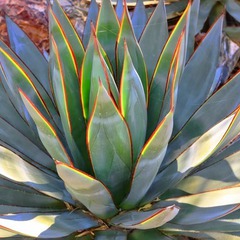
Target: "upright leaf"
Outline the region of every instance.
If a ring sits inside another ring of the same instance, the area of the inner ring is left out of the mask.
[[[104,87],[100,84],[94,109],[91,117],[89,123],[87,137],[87,141],[94,171],[96,178],[104,183],[109,188],[113,195],[114,200],[118,203],[122,200],[128,190],[128,186],[129,182],[132,165],[131,143],[127,126],[112,100]]]
[[[144,91],[141,80],[135,69],[131,58],[126,43],[125,46],[125,53],[123,66],[123,70],[121,79],[120,96],[120,100],[121,112],[123,116],[128,124],[130,130],[132,142],[133,152],[133,160],[136,161],[140,152],[145,141],[147,125],[147,105],[145,97]]]
[[[117,17],[110,0],[103,0],[100,9],[97,21],[96,27],[96,31],[97,37],[103,48],[106,52],[113,67],[114,71],[116,71],[115,51],[115,47],[119,30],[119,23]]]
[[[99,10],[98,5],[96,2],[96,0],[91,0],[91,1],[88,12],[88,16],[86,21],[82,38],[83,43],[85,48],[87,47],[91,34],[91,24],[95,25],[97,20]]]
[[[162,104],[165,93],[168,76],[169,71],[174,53],[179,39],[184,28],[186,29],[186,37],[188,34],[188,24],[191,4],[189,3],[187,7],[176,25],[169,38],[165,46],[157,63],[153,76],[150,87],[149,100],[148,114],[149,118],[148,122],[151,127],[148,134],[151,134],[158,124],[162,108]],[[187,38],[186,41],[187,44]]]
[[[73,50],[73,54],[76,60],[76,61],[78,68],[79,70],[83,59],[84,53],[84,49],[81,41],[76,31],[72,25],[70,21],[64,12],[59,3],[58,0],[53,0],[53,2],[52,9],[56,17],[60,24],[69,44]]]
[[[222,30],[222,24],[223,18],[221,17],[214,25],[197,49],[187,64],[182,77],[182,80],[179,85],[179,89],[175,115],[176,115],[174,126],[174,133],[172,134],[177,134],[188,119],[203,103],[207,97],[213,81],[217,66],[219,57],[220,43],[221,36]]]
[[[66,76],[64,75],[63,68],[58,47],[54,39],[52,37],[51,42],[51,52],[50,57],[52,66],[51,70],[52,78],[53,88],[55,95],[56,102],[59,110],[63,126],[63,128],[66,138],[67,142],[72,154],[75,167],[80,167],[78,168],[83,169],[88,172],[90,168],[90,162],[86,156],[85,156],[79,151],[77,143],[74,138],[74,133],[76,130],[72,127],[74,127],[72,121],[73,116],[71,116],[71,101],[69,101],[69,92],[67,88],[68,83],[66,81]],[[83,136],[81,142],[81,146],[85,152],[86,145]]]
[[[124,9],[123,4],[123,0],[117,0],[117,3],[115,9],[116,14],[120,22],[120,20],[121,20]]]
[[[144,4],[143,5],[143,0],[137,0],[137,2],[133,12],[132,19],[132,24],[136,38],[139,39],[145,26],[148,19]]]
[[[69,147],[72,151],[73,156],[75,160],[75,164],[79,162],[78,166],[88,172],[90,171],[90,165],[88,159],[88,155],[86,149],[86,144],[85,139],[81,136],[84,136],[86,132],[86,127],[84,119],[83,114],[80,98],[80,88],[78,75],[78,71],[76,63],[71,47],[61,26],[51,9],[50,9],[49,13],[50,29],[53,39],[56,44],[51,45],[56,47],[54,48],[52,53],[53,61],[56,62],[59,67],[61,76],[59,76],[61,80],[61,84],[54,84],[55,90],[59,92],[58,88],[60,87],[60,91],[63,91],[64,95],[64,99],[62,99],[60,95],[57,95],[58,106],[60,103],[64,103],[67,108],[64,112],[61,117],[64,118],[65,126],[65,134],[67,131],[68,139]],[[55,65],[55,74],[56,72],[56,63]],[[74,141],[72,141],[71,136],[73,137]]]
[[[147,23],[144,29],[140,39],[139,42],[145,61],[147,68],[149,82],[151,80],[153,73],[157,63],[159,57],[166,42],[168,38],[168,29],[166,12],[163,0],[159,0],[158,4]]]
[[[92,35],[90,39],[89,44],[87,48],[81,71],[81,80],[80,85],[81,97],[83,108],[84,117],[87,121],[91,114],[94,104],[98,89],[99,80],[100,78],[104,86],[108,91],[109,94],[113,96],[115,102],[118,102],[119,95],[118,90],[113,77],[111,70],[108,65],[105,52],[100,44],[97,39],[94,28],[92,28]]]
[[[121,21],[120,28],[119,36],[118,36],[116,49],[117,63],[117,75],[118,85],[120,79],[123,66],[124,54],[124,42],[126,41],[133,63],[134,66],[142,82],[143,87],[144,89],[146,100],[148,100],[148,83],[146,66],[144,60],[141,50],[133,31],[130,18],[127,7],[125,4],[123,16]]]
[[[111,195],[107,188],[100,182],[83,172],[64,164],[57,162],[57,170],[59,175],[63,180],[68,191],[72,196],[76,200],[83,204],[86,207],[94,214],[99,217],[104,219],[109,218],[115,215],[118,211],[115,206],[112,199]]]

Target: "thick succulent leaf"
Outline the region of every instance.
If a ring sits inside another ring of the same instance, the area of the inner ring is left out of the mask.
[[[210,91],[215,74],[218,63],[219,58],[220,44],[222,29],[223,18],[221,17],[214,25],[208,33],[191,58],[186,66],[182,76],[182,80],[179,85],[178,95],[176,108],[175,113],[175,118],[174,129],[173,134],[175,135],[179,132],[186,122],[191,116],[203,103],[206,99]]]
[[[50,83],[48,79],[48,65],[47,61],[39,50],[36,46],[22,30],[8,17],[6,17],[6,21],[8,30],[8,34],[11,46],[11,47],[14,51],[20,58],[44,87],[50,97],[52,98],[51,88],[50,87]]]
[[[204,24],[209,16],[210,13],[214,5],[216,4],[217,0],[210,0],[212,1],[206,0],[201,0],[200,3],[200,9],[198,17],[197,32],[199,33],[202,29],[204,25]]]
[[[174,205],[167,207],[149,211],[142,212],[138,211],[130,211],[117,216],[111,219],[110,223],[116,226],[125,228],[130,229],[149,229],[156,228],[164,224],[169,221],[170,221],[178,214],[179,210],[179,208]]]
[[[111,98],[101,83],[100,85],[94,109],[91,117],[89,123],[87,137],[87,141],[90,155],[95,175],[97,179],[101,181],[109,188],[113,195],[114,200],[118,203],[120,202],[128,190],[128,187],[132,165],[132,160],[131,145],[129,133],[127,126]]]
[[[94,233],[95,237],[94,239],[99,240],[125,240],[129,239],[127,237],[127,232],[123,231],[113,230],[106,230],[102,231],[97,231]]]
[[[178,84],[182,76],[182,73],[184,69],[186,53],[187,48],[186,47],[186,30],[183,30],[182,34],[179,39],[171,64],[166,84],[165,94],[163,98],[162,109],[160,114],[159,121],[160,122],[172,108],[176,109],[175,108],[178,95]]]
[[[100,9],[96,26],[96,31],[97,37],[99,41],[103,47],[106,52],[113,67],[114,71],[116,70],[115,51],[115,47],[118,34],[120,26],[115,12],[110,0],[103,0]]]
[[[123,13],[124,9],[123,4],[123,0],[117,0],[117,3],[115,9],[116,14],[119,20],[121,20]]]
[[[231,115],[227,118],[223,120],[208,131],[204,134],[197,140],[188,148],[173,162],[160,172],[156,177],[143,202],[148,202],[152,200],[162,194],[167,190],[172,187],[179,182],[193,169],[202,163],[210,156],[214,153],[227,136],[227,134],[230,130],[233,125],[239,114],[239,110],[237,113]],[[161,186],[161,188],[158,187]]]
[[[198,13],[199,15],[200,0],[194,0],[191,7],[190,14],[189,27],[188,38],[187,51],[186,60],[188,60],[194,51],[195,40],[195,36],[197,33]]]
[[[157,63],[156,68],[154,72],[150,87],[149,99],[148,114],[149,136],[153,132],[157,125],[158,124],[162,108],[161,108],[165,93],[168,75],[177,44],[184,28],[186,29],[185,35],[188,36],[188,22],[190,11],[190,2],[185,11],[176,25],[169,38],[165,46]],[[188,43],[186,38],[185,42]]]
[[[32,122],[31,121],[26,113],[24,106],[22,106],[22,101],[19,93],[17,88],[20,88],[27,92],[30,98],[38,108],[41,112],[49,121],[53,122],[53,118],[55,123],[56,123],[58,127],[60,126],[59,117],[54,105],[50,98],[47,94],[45,90],[38,81],[32,74],[9,48],[0,41],[0,56],[3,72],[5,76],[6,82],[11,93],[9,94],[16,99],[14,102],[17,101],[18,105],[21,109],[18,108],[18,110],[21,114],[23,118],[26,118],[31,126]]]
[[[109,94],[113,96],[116,102],[118,102],[119,95],[117,87],[113,77],[112,71],[105,52],[97,39],[94,28],[92,26],[92,33],[86,52],[83,62],[81,72],[81,80],[80,84],[81,98],[83,109],[84,118],[87,120],[91,114],[94,103],[97,93],[99,82],[100,78],[107,91],[108,89]]]
[[[135,230],[128,235],[128,240],[137,240],[141,239],[148,240],[172,240],[174,239],[171,235],[171,237],[166,236],[168,235],[163,234],[159,231],[155,229],[151,229],[153,230]]]
[[[108,91],[109,95],[113,96],[114,101],[118,103],[119,94],[118,89],[116,85],[113,77],[110,70],[109,69],[107,64],[104,59],[103,54],[102,56],[101,49],[102,49],[95,35],[94,37],[94,47],[92,63],[92,68],[89,97],[89,114],[91,115],[94,105],[98,91],[99,85],[99,79],[100,79],[103,85]],[[83,79],[83,81],[89,81],[89,79]]]
[[[3,147],[0,147],[0,159],[1,157],[0,166],[0,172],[1,176],[6,177],[6,178],[16,182],[23,183],[28,186],[51,197],[71,203],[73,203],[69,195],[64,191],[64,187],[63,182],[59,179],[43,172],[36,167],[31,165],[9,150]]]
[[[107,188],[99,181],[98,181],[89,175],[81,171],[62,163],[57,162],[57,170],[59,175],[63,180],[68,191],[72,196],[76,200],[83,204],[87,208],[95,215],[99,217],[104,219],[109,218],[115,215],[118,211],[115,206],[112,199],[111,195]]]
[[[79,70],[83,59],[84,53],[84,49],[81,41],[76,31],[72,25],[70,21],[64,12],[59,3],[58,0],[54,0],[53,2],[52,9],[58,21],[61,26],[62,30],[65,34],[67,40],[73,51],[73,54],[77,64],[78,68]]]
[[[38,138],[36,138],[27,124],[18,112],[16,108],[12,104],[5,91],[3,87],[2,82],[0,82],[0,100],[1,104],[0,113],[0,137],[1,145],[8,145],[8,148],[15,149],[12,151],[18,152],[18,155],[23,156],[23,153],[27,158],[31,159],[32,164],[37,165],[41,168],[41,165],[51,170],[55,171],[54,163],[50,157],[46,154],[46,150],[43,147]],[[1,75],[3,80],[3,75]],[[38,154],[35,153],[38,152]]]
[[[86,48],[88,44],[91,34],[91,24],[95,25],[96,23],[99,11],[98,4],[97,5],[96,0],[91,0],[91,1],[88,12],[88,16],[86,21],[82,38],[83,43],[85,47]]]
[[[240,222],[239,215],[240,211],[238,210],[237,210],[232,213],[230,213],[223,217],[212,221],[207,224],[204,222],[205,223],[186,225],[168,223],[162,227],[164,230],[169,231],[179,231],[180,229],[183,231],[191,230],[205,232],[212,232],[210,231],[217,232],[231,232],[229,233],[239,232]]]
[[[225,117],[235,110],[235,109],[240,103],[239,93],[240,89],[239,81],[240,79],[240,71],[234,75],[232,79],[227,83],[208,99],[204,103],[194,114],[185,125],[181,130],[181,132],[173,138],[169,144],[165,160],[164,159],[163,167],[165,166],[175,159],[195,141],[218,122]],[[223,102],[223,104],[219,104],[219,102]]]
[[[138,0],[134,9],[131,20],[132,20],[132,24],[136,38],[139,39],[146,24],[148,19],[144,4],[143,5],[143,0]]]
[[[71,107],[72,103],[70,95],[73,94],[69,91],[68,82],[69,78],[64,74],[64,70],[62,64],[59,49],[54,39],[51,39],[51,51],[50,58],[52,66],[51,71],[52,78],[53,88],[55,95],[56,102],[59,110],[63,126],[63,128],[66,138],[67,142],[72,154],[75,167],[89,171],[91,168],[86,149],[86,145],[85,138],[81,136],[84,135],[85,129],[85,124],[80,125],[78,121],[73,120],[76,116],[70,113],[76,110]],[[81,152],[85,152],[84,156],[79,150],[79,148],[84,150]],[[81,135],[77,137],[78,139],[75,138],[77,134]],[[84,129],[79,129],[81,126]],[[76,131],[76,128],[78,129],[80,130]],[[78,140],[78,142],[75,141],[75,139]]]
[[[168,199],[166,204],[176,204],[181,210],[178,215],[171,221],[174,223],[188,225],[196,224],[201,223],[205,223],[209,221],[214,220],[235,211],[240,208],[239,184],[235,185],[235,186],[202,193],[190,195],[177,198]],[[159,207],[157,203],[156,208]]]
[[[64,103],[67,109],[61,111],[65,113],[60,116],[65,119],[63,119],[65,124],[64,128],[65,132],[68,137],[69,148],[72,150],[72,154],[75,160],[76,166],[86,171],[90,171],[89,161],[87,161],[88,155],[86,149],[86,144],[85,139],[81,136],[84,135],[85,137],[86,127],[85,122],[83,116],[82,108],[80,98],[80,88],[78,76],[78,71],[76,63],[69,43],[65,35],[61,26],[58,22],[53,12],[49,10],[50,31],[56,44],[55,51],[54,50],[55,55],[52,56],[57,64],[55,64],[55,69],[57,69],[56,65],[58,65],[61,76],[60,77],[62,83],[60,86],[59,83],[54,84],[54,88],[57,92],[57,101],[58,105]],[[60,91],[64,92],[64,99],[62,99],[61,95],[58,95]],[[81,156],[78,150],[79,148],[81,152]],[[79,160],[79,164],[77,164],[76,160]],[[74,139],[72,141],[71,135]],[[54,41],[53,44],[54,47]]]
[[[1,196],[0,205],[13,205],[17,207],[39,208],[41,208],[45,211],[52,209],[57,210],[66,208],[65,204],[63,202],[41,194],[36,192],[32,193],[26,192],[22,190],[10,188],[11,187],[5,187],[0,185],[0,192]]]
[[[134,66],[126,44],[124,49],[125,53],[121,80],[120,93],[120,102],[121,112],[127,123],[131,134],[132,145],[133,149],[133,161],[136,161],[145,141],[147,125],[147,105],[145,96],[144,91],[141,80]]]
[[[168,29],[166,12],[163,0],[160,0],[152,15],[150,17],[144,29],[140,39],[139,42],[145,61],[147,68],[148,73],[148,77],[149,81],[151,79],[159,57],[162,50],[168,38]]]
[[[123,66],[124,56],[124,46],[125,42],[126,42],[135,68],[142,82],[146,98],[147,101],[148,97],[148,82],[146,66],[144,60],[141,50],[133,31],[129,14],[127,7],[128,6],[125,6],[123,15],[120,26],[120,31],[118,36],[116,49],[117,63],[117,80],[120,81],[121,74]]]
[[[224,239],[231,240],[239,240],[240,238],[240,233],[226,233],[209,231],[205,232],[197,231],[189,230],[191,231],[177,230],[179,231],[174,230],[172,231],[166,231],[166,233],[170,235],[183,236],[183,235],[187,237],[195,239],[208,240]],[[176,239],[180,239],[178,238],[176,237]]]
[[[121,205],[122,208],[127,209],[135,207],[139,203],[146,193],[151,185],[154,179],[157,174],[159,168],[165,155],[168,143],[171,136],[173,125],[173,111],[171,111],[163,120],[159,125],[148,141],[143,148],[135,167],[133,174],[131,185],[130,193]]]
[[[67,153],[57,135],[56,132],[53,127],[39,111],[37,108],[24,92],[23,93],[20,89],[20,93],[23,101],[29,113],[33,119],[36,125],[39,135],[40,138],[43,144],[53,159],[56,160],[64,162],[68,164],[72,165],[70,158]]]
[[[79,231],[85,230],[90,228],[98,226],[98,224],[96,220],[80,211],[75,211],[73,212],[66,212],[44,213],[46,214],[35,212],[37,213],[28,213],[8,214],[0,216],[0,226],[3,228],[13,232],[18,233],[24,236],[42,238],[49,239],[54,238],[58,238],[66,236],[74,232]]]
[[[224,187],[234,185],[239,183],[240,179],[240,168],[239,164],[240,152],[238,152],[208,167],[201,170],[186,178],[177,185],[176,188],[188,193],[193,194],[206,191],[215,190],[219,188],[219,186]]]

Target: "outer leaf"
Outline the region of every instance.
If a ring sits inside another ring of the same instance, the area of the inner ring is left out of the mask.
[[[60,102],[64,102],[67,106],[67,110],[65,111],[66,115],[61,114],[62,119],[63,117],[67,116],[68,119],[63,122],[68,123],[68,129],[65,123],[65,134],[67,131],[67,136],[71,135],[76,143],[72,141],[71,137],[68,140],[69,146],[72,151],[73,156],[75,160],[80,160],[81,164],[79,164],[81,168],[88,172],[90,168],[89,162],[85,160],[89,158],[86,149],[86,144],[85,139],[81,136],[86,134],[86,127],[83,116],[82,108],[80,100],[80,91],[77,66],[69,43],[65,35],[61,26],[58,22],[54,14],[50,8],[49,14],[50,28],[53,38],[56,43],[56,57],[60,70],[60,72],[63,84],[62,85],[64,93],[64,98],[57,99],[60,106]],[[80,149],[82,156],[78,153],[80,152],[76,149]],[[75,161],[76,167],[78,163]],[[59,95],[56,96],[60,97]]]
[[[98,17],[96,29],[97,37],[107,54],[113,67],[114,71],[116,70],[115,53],[115,48],[117,37],[119,30],[119,23],[110,0],[103,0],[101,6]]]
[[[168,36],[168,31],[167,20],[166,11],[164,5],[164,1],[160,0],[158,4],[150,18],[147,23],[147,24],[144,29],[140,39],[139,42],[144,57],[148,72],[148,79],[151,80],[157,61],[162,50],[167,40]]]
[[[29,113],[33,119],[36,124],[38,130],[39,136],[43,144],[53,159],[56,160],[64,162],[70,165],[72,165],[71,161],[67,153],[59,139],[56,133],[56,132],[52,126],[44,117],[39,111],[36,107],[27,96],[27,95],[20,90],[20,93],[23,101]]]
[[[93,113],[89,122],[87,140],[89,148],[89,151],[93,166],[96,178],[103,182],[110,190],[113,194],[114,200],[118,203],[120,202],[128,190],[129,179],[132,165],[131,144],[128,129],[122,117],[104,87],[100,83],[100,85]]]
[[[125,5],[122,20],[120,26],[120,30],[119,35],[117,41],[116,53],[117,57],[117,68],[118,82],[119,80],[121,75],[123,65],[124,55],[124,42],[126,41],[133,63],[134,66],[142,82],[146,98],[147,101],[148,97],[148,83],[146,66],[144,60],[141,50],[133,31],[130,18],[127,7]]]
[[[11,47],[14,51],[21,59],[40,82],[43,85],[47,92],[50,97],[52,98],[51,88],[50,87],[50,83],[48,79],[48,65],[46,60],[39,50],[24,32],[8,17],[6,17],[6,21],[8,30],[8,34],[11,45]]]
[[[132,17],[132,24],[136,38],[139,39],[146,24],[148,19],[144,4],[143,5],[143,0],[138,0],[134,9],[134,11]]]
[[[240,103],[239,95],[240,87],[239,83],[240,75],[239,71],[232,79],[207,100],[204,103],[195,113],[189,120],[181,130],[181,131],[176,137],[172,139],[169,145],[165,160],[163,164],[163,168],[165,166],[175,159],[195,141],[218,122],[225,117],[235,110],[235,109]],[[222,100],[224,104],[219,104]]]
[[[84,49],[81,41],[76,31],[72,25],[70,21],[64,12],[59,3],[58,0],[54,0],[53,2],[52,9],[56,17],[60,24],[63,31],[64,32],[68,42],[71,47],[72,48],[74,57],[78,66],[78,70],[80,67],[83,59],[84,53]]]
[[[155,179],[145,198],[143,202],[148,202],[152,200],[162,194],[167,190],[172,187],[186,176],[188,172],[192,169],[196,167],[206,160],[209,156],[213,154],[222,142],[223,142],[227,135],[226,134],[232,126],[235,120],[239,113],[231,115],[227,118],[223,120],[203,135],[193,144],[184,152],[172,163],[166,168],[159,173]],[[158,187],[161,186],[161,189]]]
[[[174,205],[168,207],[155,210],[147,211],[146,212],[132,211],[124,213],[115,217],[111,220],[111,224],[121,227],[129,229],[147,229],[156,228],[164,224],[169,221],[170,221],[178,214],[179,210],[179,208]]]
[[[167,204],[175,204],[180,207],[182,211],[180,211],[178,215],[172,222],[179,224],[189,225],[194,224],[200,223],[204,223],[208,221],[214,220],[230,213],[236,210],[240,207],[239,185],[236,186],[208,192],[187,196],[171,199],[167,199]]]
[[[133,149],[133,160],[136,161],[145,141],[147,125],[147,109],[145,96],[144,91],[141,80],[138,74],[135,69],[131,58],[126,43],[125,46],[125,53],[121,80],[120,95],[120,100],[121,112],[123,116],[126,120],[128,124],[130,130]]]
[[[213,190],[218,190],[219,186],[224,187],[234,185],[239,183],[240,177],[240,168],[239,164],[240,152],[234,154],[206,168],[205,168],[186,178],[177,185],[177,189],[181,189],[185,192],[193,194],[201,192]]]
[[[22,116],[31,124],[32,124],[31,120],[27,114],[23,106],[22,105],[22,101],[18,91],[18,87],[22,89],[28,93],[31,99],[45,117],[54,124],[52,118],[59,128],[59,117],[55,108],[51,100],[41,85],[35,77],[31,73],[21,62],[7,46],[0,42],[0,57],[3,70],[7,83],[8,87],[11,91],[11,95],[15,97],[17,102],[21,103],[21,109],[18,109]]]
[[[26,192],[22,190],[18,190],[8,187],[6,187],[0,186],[1,199],[0,202],[1,205],[13,205],[17,207],[38,208],[42,208],[43,212],[44,211],[52,209],[56,211],[57,210],[65,209],[66,207],[64,203],[62,202],[47,196],[35,192],[33,193]],[[15,200],[17,197],[17,201]]]
[[[96,0],[91,0],[91,1],[88,12],[88,16],[86,21],[84,30],[82,38],[83,43],[85,47],[87,46],[91,35],[91,24],[95,25],[95,24],[97,20],[98,12],[99,12],[98,5],[96,2]]]
[[[104,219],[109,218],[115,215],[118,211],[113,203],[112,198],[107,188],[103,184],[92,177],[83,172],[59,162],[57,162],[57,170],[59,175],[63,180],[68,191],[72,196],[76,200],[83,204],[86,207],[94,214],[99,217]]]
[[[220,42],[222,27],[223,18],[221,17],[216,23],[199,46],[189,61],[186,67],[182,76],[182,80],[179,85],[179,89],[177,102],[175,115],[176,115],[174,127],[174,135],[178,133],[186,122],[191,116],[203,103],[206,99],[209,93],[216,70],[219,58]],[[202,64],[199,66],[199,62]]]
[[[159,59],[155,70],[153,76],[150,87],[149,102],[148,113],[149,119],[148,118],[149,131],[149,136],[153,132],[157,125],[159,121],[160,115],[162,108],[161,109],[163,99],[165,95],[166,85],[168,77],[169,70],[171,65],[173,56],[179,39],[184,28],[186,28],[186,35],[187,37],[188,22],[190,11],[190,2],[185,11],[178,22],[171,34],[163,50]],[[187,43],[187,38],[186,41]]]
[[[237,210],[232,213],[227,214],[227,215],[220,218],[212,221],[208,224],[204,223],[187,225],[167,223],[163,228],[168,231],[179,231],[181,228],[181,231],[193,230],[197,231],[206,232],[228,232],[233,234],[239,232],[240,221],[239,216],[239,210]]]
[[[13,181],[23,183],[28,186],[36,190],[54,198],[66,201],[67,202],[72,203],[72,201],[68,194],[65,196],[63,183],[57,178],[47,174],[35,167],[26,162],[18,156],[13,153],[4,147],[0,147],[0,159],[1,157],[0,166],[0,172],[1,176],[5,177]]]
[[[0,82],[0,100],[1,104],[0,113],[0,137],[1,145],[8,145],[8,148],[15,149],[12,151],[18,152],[18,155],[23,156],[24,154],[26,159],[30,160],[33,165],[37,165],[41,168],[43,166],[54,171],[55,171],[55,167],[53,162],[51,158],[47,155],[45,150],[39,140],[32,132],[30,128],[12,104],[5,91],[3,87],[2,82]],[[4,81],[3,76],[2,74],[2,81]],[[36,150],[38,153],[36,156]]]
[[[95,227],[99,224],[90,217],[80,211],[75,211],[70,213],[68,212],[64,212],[48,213],[44,214],[36,212],[37,213],[26,213],[12,214],[4,215],[0,216],[0,224],[2,227],[25,236],[33,237],[50,239],[51,238],[58,238],[66,236],[74,232],[79,231],[85,230],[89,228]]]
[[[171,111],[159,125],[148,141],[145,145],[138,160],[135,168],[133,174],[130,192],[127,197],[121,205],[125,209],[133,208],[139,203],[146,193],[151,185],[154,179],[157,174],[159,168],[165,155],[169,139],[171,136],[173,125],[173,111]]]

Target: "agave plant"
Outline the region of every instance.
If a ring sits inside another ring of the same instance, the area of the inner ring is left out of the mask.
[[[213,81],[218,62],[223,16],[216,21],[198,47],[194,50],[194,32],[197,22],[195,14],[198,10],[199,0],[190,2],[175,28],[169,36],[164,4],[161,0],[149,19],[143,20],[141,14],[143,3],[139,1],[131,18],[125,5],[114,9],[109,0],[103,0],[100,8],[92,1],[83,37],[78,36],[56,0],[49,9],[50,53],[47,60],[18,26],[7,17],[7,22],[11,48],[0,42],[1,73],[0,96],[1,101],[0,114],[0,237],[5,238],[86,239],[179,239],[179,235],[205,239],[240,239],[240,183],[240,145],[237,137],[240,131],[240,72],[236,73],[228,82],[217,91],[213,91]]]

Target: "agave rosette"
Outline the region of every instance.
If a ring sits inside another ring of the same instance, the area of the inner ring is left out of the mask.
[[[218,62],[223,16],[216,21],[198,47],[194,50],[194,36],[197,26],[197,19],[194,14],[199,11],[199,0],[189,3],[175,28],[169,36],[164,4],[161,0],[150,17],[146,18],[143,2],[139,0],[131,17],[120,0],[115,10],[109,0],[103,0],[100,7],[92,0],[83,36],[79,37],[56,0],[49,9],[50,53],[47,60],[17,25],[7,18],[11,49],[0,42],[1,74],[0,97],[1,101],[0,116],[0,237],[18,237],[80,239],[176,239],[181,235],[210,239],[231,238],[238,239],[240,235],[239,207],[240,147],[238,140],[232,141],[238,136],[240,128],[239,72],[217,91],[213,91],[213,82]]]

